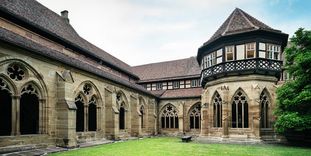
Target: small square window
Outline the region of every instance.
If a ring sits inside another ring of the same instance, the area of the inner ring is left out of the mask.
[[[162,90],[162,83],[157,83],[156,86],[156,90]]]
[[[173,84],[173,88],[176,89],[180,88],[180,82],[178,81],[174,81]]]

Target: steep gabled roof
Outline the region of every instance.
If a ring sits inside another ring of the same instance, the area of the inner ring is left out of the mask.
[[[62,17],[44,6],[38,2],[34,0],[1,0],[0,7],[0,12],[1,14],[5,13],[9,15],[22,22],[27,24],[41,32],[41,31],[53,37],[58,39],[67,44],[79,50],[78,52],[82,52],[100,60],[110,66],[116,69],[134,77],[139,78],[134,74],[133,74],[129,65],[120,60],[101,49],[90,43],[78,35],[78,34],[70,24]],[[47,37],[46,35],[43,36]]]
[[[260,21],[248,14],[242,10],[238,8],[236,8],[231,14],[220,27],[207,42],[204,43],[204,46],[205,45],[212,42],[220,37],[234,34],[241,33],[258,30],[263,30],[277,32],[281,33],[280,32],[282,31],[278,30],[272,28]]]
[[[54,50],[48,47],[39,44],[20,35],[10,31],[3,28],[0,28],[0,43],[4,42],[5,43],[24,49],[29,50],[31,53],[40,55],[41,56],[64,63],[68,65],[84,71],[98,76],[109,80],[115,83],[131,88],[135,90],[152,96],[157,97],[157,96],[146,90],[146,89],[139,85],[133,82],[131,82],[125,79],[114,75],[109,72],[100,69],[96,67],[91,64],[80,62],[82,61],[78,58],[74,58]]]
[[[140,82],[154,81],[158,81],[171,79],[190,78],[196,78],[200,76],[201,70],[195,57],[191,57],[189,58],[171,61],[161,62],[137,66],[132,67],[132,71],[137,75],[140,77]]]

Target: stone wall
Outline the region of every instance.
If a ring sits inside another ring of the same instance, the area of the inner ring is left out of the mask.
[[[275,101],[276,97],[275,92],[277,87],[276,82],[277,82],[277,78],[271,76],[252,75],[247,76],[235,76],[224,78],[218,79],[207,83],[204,89],[204,93],[202,95],[202,107],[201,111],[203,115],[202,114],[201,131],[201,136],[209,136],[232,137],[260,138],[260,133],[263,128],[260,127],[261,114],[261,101],[260,97],[261,93],[265,92],[268,96],[268,111],[269,123],[273,123],[275,119],[272,113],[275,107]],[[245,94],[248,105],[248,126],[244,128],[232,128],[232,105],[235,100],[234,96],[240,91]],[[214,110],[214,98],[216,92],[219,94],[222,100],[222,127],[215,127]],[[264,129],[268,129],[272,130],[272,127]]]
[[[39,129],[38,134],[33,134],[37,137],[41,135],[45,138],[48,136],[50,140],[54,140],[56,145],[70,147],[76,146],[78,142],[102,139],[102,138],[115,139],[119,139],[119,107],[116,97],[118,93],[122,93],[123,98],[126,104],[126,127],[125,132],[130,136],[149,135],[157,133],[155,127],[156,102],[155,98],[134,90],[112,82],[105,79],[74,68],[61,63],[53,61],[31,53],[31,51],[24,50],[8,45],[4,43],[0,43],[0,77],[5,80],[12,92],[12,108],[17,115],[19,114],[19,101],[24,87],[30,84],[35,88],[39,98]],[[76,132],[76,118],[77,108],[75,102],[78,94],[82,94],[85,102],[86,114],[88,114],[88,101],[91,101],[93,96],[96,101],[96,131],[88,131],[88,120],[84,121],[85,126],[83,132]],[[11,64],[16,64],[22,68],[26,73],[22,80],[13,80],[7,72],[8,68]],[[19,117],[12,114],[12,133],[13,139],[21,135],[19,132]],[[141,105],[144,105],[145,113],[144,115],[145,119],[143,129],[139,124],[141,115],[138,111]],[[83,95],[83,88],[86,84],[90,85],[92,93],[88,95]],[[21,141],[22,144],[27,144],[27,141]],[[6,146],[2,142],[1,146]],[[9,141],[6,145],[10,145]]]
[[[165,135],[181,135],[185,133],[193,134],[194,135],[198,135],[200,131],[199,129],[190,129],[189,117],[189,113],[195,104],[200,104],[201,101],[200,98],[184,98],[182,99],[166,99],[160,100],[159,105],[159,110],[158,114],[159,120],[158,119],[159,127],[159,133]],[[170,104],[177,108],[176,109],[178,113],[178,128],[172,128],[174,129],[168,128],[162,128],[161,125],[161,114],[165,106],[169,105]]]

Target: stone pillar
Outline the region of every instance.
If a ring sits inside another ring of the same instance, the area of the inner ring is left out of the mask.
[[[229,104],[230,106],[229,102],[230,98],[229,97],[229,87],[225,85],[221,87],[223,97],[222,102],[222,124],[223,132],[222,137],[226,138],[229,137],[229,129],[228,131],[229,125],[229,116],[230,118],[229,113],[230,115],[229,108]]]
[[[88,101],[85,101],[84,106],[84,130],[82,131],[87,132],[88,130]]]
[[[116,95],[115,91],[113,94],[112,92],[112,104],[111,102],[112,106],[111,105],[112,109],[111,112],[112,110],[111,123],[112,123],[111,126],[112,130],[111,133],[112,139],[118,140],[119,138],[119,110],[118,110],[116,102],[117,102]]]
[[[208,104],[209,99],[210,95],[209,97],[209,93],[206,88],[205,90],[201,97],[201,104],[202,102],[201,107],[201,129],[200,136],[208,136],[209,130],[209,122],[208,124],[209,119],[208,114],[209,116],[208,110],[209,112],[208,106],[209,108],[209,102]]]
[[[250,122],[251,122],[249,126],[253,126],[249,128],[252,128],[254,134],[257,139],[260,139],[260,105],[260,89],[258,85],[259,84],[253,84],[252,87],[252,92],[251,96],[248,96],[252,99],[250,99],[249,110],[249,115]]]
[[[20,96],[12,96],[12,122],[11,120],[12,124],[11,135],[20,135]]]
[[[132,95],[130,96],[131,110],[129,111],[127,111],[131,113],[130,117],[131,123],[131,128],[130,130],[131,136],[139,136],[141,133],[141,121],[140,123],[141,117],[141,113],[138,111],[139,101],[136,97],[133,97]]]
[[[179,111],[178,115],[178,119],[179,121],[178,120],[179,128],[179,134],[183,134],[185,132],[184,129],[184,107],[185,103],[183,102],[182,102],[178,104],[178,111]]]
[[[58,74],[57,89],[57,100],[56,109],[57,113],[56,138],[56,142],[58,146],[66,147],[68,148],[77,146],[76,133],[76,106],[74,100],[73,86],[72,82],[68,82],[60,76]]]
[[[200,136],[207,136],[209,132],[208,123],[208,113],[209,115],[208,110],[208,103],[207,103],[203,104],[203,105],[201,109],[201,115],[202,113],[201,120],[201,131]]]
[[[46,103],[45,101],[47,100],[43,99],[39,99],[39,134],[45,134],[46,132],[46,128],[47,128],[46,126],[48,121],[46,120],[47,116],[46,111],[44,110],[48,109],[46,107]]]

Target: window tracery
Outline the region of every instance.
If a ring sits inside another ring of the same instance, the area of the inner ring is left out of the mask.
[[[248,128],[248,102],[245,93],[240,90],[235,94],[235,95],[233,99],[232,106],[232,128]]]
[[[5,90],[9,92],[10,93],[11,93],[10,89],[7,83],[1,78],[0,79],[0,90]]]
[[[11,79],[16,80],[14,81],[19,81],[24,79],[26,75],[26,71],[19,65],[14,63],[14,64],[9,65],[9,67],[7,69],[7,73]]]
[[[174,106],[170,104],[166,106],[165,107],[162,112],[161,114],[161,118],[162,128],[178,128],[178,112]]]
[[[195,105],[190,112],[190,129],[198,129],[200,128],[201,112],[201,108],[200,103],[196,104]]]
[[[86,95],[90,95],[92,92],[92,86],[89,84],[85,84],[83,87],[83,93]]]
[[[214,127],[222,127],[222,99],[217,91],[216,90],[213,100],[213,115],[214,123]]]
[[[25,93],[29,94],[33,94],[39,96],[38,91],[34,88],[32,84],[29,84],[23,88],[21,92],[21,94],[25,94]]]
[[[269,98],[266,92],[267,91],[263,91],[260,95],[260,99],[261,111],[261,128],[270,128],[269,120],[268,116],[269,118],[269,105],[270,101],[269,103]]]

